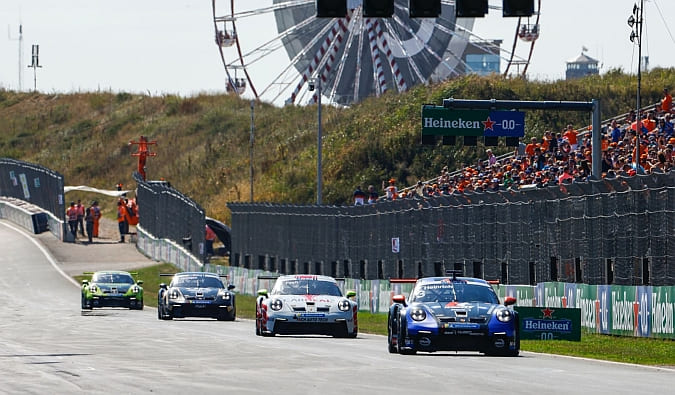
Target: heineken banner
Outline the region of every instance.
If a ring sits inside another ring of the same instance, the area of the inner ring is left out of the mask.
[[[580,309],[576,308],[524,307],[516,306],[515,309],[519,314],[519,322],[520,338],[524,340],[556,340],[581,341],[581,316]]]
[[[501,137],[524,137],[524,112],[514,111],[476,110],[455,110],[434,106],[422,106],[422,135],[447,136],[478,136]]]
[[[626,336],[675,339],[675,301],[673,297],[675,293],[675,286],[664,286],[660,287],[644,286],[594,285],[550,282],[540,283],[536,287],[526,286],[502,286],[495,289],[502,299],[507,296],[517,297],[517,306],[558,309],[571,307],[580,309],[580,326],[590,331],[602,334]],[[531,288],[534,298],[530,297],[526,288]]]

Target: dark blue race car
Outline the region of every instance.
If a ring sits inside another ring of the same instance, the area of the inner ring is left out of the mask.
[[[235,321],[236,312],[235,295],[233,291],[234,285],[224,285],[219,275],[205,272],[183,272],[174,274],[160,274],[160,276],[173,276],[169,286],[162,282],[158,291],[158,319],[163,320],[170,320],[174,318],[201,317],[214,318],[220,321]]]
[[[520,344],[517,312],[507,306],[515,304],[516,298],[507,297],[503,305],[499,301],[498,297],[488,281],[476,278],[456,277],[453,272],[452,277],[432,277],[417,279],[407,301],[404,295],[393,296],[393,303],[390,307],[388,319],[388,348],[390,353],[414,354],[418,351],[428,352],[443,351],[478,351],[488,355],[515,356],[519,354]]]

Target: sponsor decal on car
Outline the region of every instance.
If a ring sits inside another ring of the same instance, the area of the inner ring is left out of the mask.
[[[328,321],[328,318],[322,313],[296,313],[293,318],[297,320],[298,321],[313,322],[317,322]]]

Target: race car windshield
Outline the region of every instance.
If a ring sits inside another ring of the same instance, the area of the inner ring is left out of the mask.
[[[107,273],[95,273],[92,278],[92,282],[101,283],[107,283],[128,284],[134,284],[135,282],[133,278],[129,274]]]
[[[218,279],[214,277],[202,276],[177,276],[172,282],[171,286],[175,287],[196,288],[223,288],[222,282]]]
[[[278,295],[319,295],[342,296],[342,294],[338,286],[334,283],[328,281],[308,280],[289,280],[275,286],[272,293]]]
[[[430,284],[426,284],[416,288],[413,292],[412,301],[425,303],[432,302],[446,303],[449,302],[477,302],[498,304],[499,302],[492,288],[480,285],[454,282],[452,283]]]

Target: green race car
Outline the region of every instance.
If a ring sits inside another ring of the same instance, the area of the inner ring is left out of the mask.
[[[123,307],[141,310],[143,309],[143,281],[140,280],[136,281],[132,276],[137,274],[124,271],[100,271],[83,273],[86,275],[92,275],[91,280],[83,280],[81,290],[81,307],[88,310],[97,307]]]

